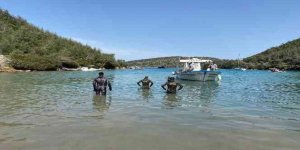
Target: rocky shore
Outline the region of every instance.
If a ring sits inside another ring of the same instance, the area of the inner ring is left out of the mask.
[[[8,65],[9,59],[3,55],[0,55],[0,72],[16,72],[18,71]]]
[[[8,72],[12,73],[15,72],[30,72],[33,70],[17,70],[12,67],[9,65],[10,59],[3,55],[0,55],[0,72]],[[57,71],[90,71],[101,70],[105,70],[105,68],[98,68],[100,69],[92,68],[85,67],[73,68],[66,68],[65,67],[57,69]],[[121,67],[123,68],[116,67],[116,69],[126,69],[125,67]]]

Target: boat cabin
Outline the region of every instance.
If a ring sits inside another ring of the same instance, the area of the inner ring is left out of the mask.
[[[202,64],[207,63],[212,63],[212,60],[207,60],[195,58],[191,58],[193,59],[188,59],[180,60],[180,63],[184,63],[184,67],[183,70],[188,71],[198,71],[202,70],[203,66]]]

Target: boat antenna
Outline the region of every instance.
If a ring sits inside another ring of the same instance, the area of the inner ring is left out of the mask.
[[[240,54],[239,52],[238,61],[238,68],[240,68]]]

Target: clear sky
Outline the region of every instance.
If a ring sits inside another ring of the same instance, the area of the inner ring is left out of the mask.
[[[187,0],[75,0],[0,0],[0,7],[7,10],[14,15],[22,17],[33,24],[65,37],[71,38],[101,49],[105,52],[115,53],[117,58],[122,59],[129,60],[154,57],[179,55],[184,56],[205,56],[234,59],[238,58],[239,53],[243,58],[265,50],[269,48],[300,37],[300,0]]]

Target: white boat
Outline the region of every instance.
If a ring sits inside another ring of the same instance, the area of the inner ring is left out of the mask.
[[[85,67],[81,67],[80,70],[83,71],[95,71],[100,70],[102,69],[91,68]]]
[[[69,68],[63,67],[60,69],[58,70],[67,71],[79,71],[81,69],[79,68]]]
[[[270,68],[269,70],[272,72],[285,72],[283,71],[282,71],[276,68]]]
[[[246,71],[248,69],[244,68],[240,68],[240,55],[239,53],[239,57],[237,61],[238,61],[238,67],[233,69],[237,70]]]
[[[144,68],[137,66],[130,66],[129,69],[136,70],[142,70]]]
[[[174,74],[174,76],[175,74],[177,79],[185,80],[200,81],[217,81],[221,80],[221,73],[222,72],[216,71],[217,68],[211,70],[209,69],[205,70],[201,69],[203,68],[203,64],[208,63],[212,64],[212,60],[206,60],[195,58],[190,59],[180,60],[180,63],[184,63],[184,68],[182,69],[177,70]],[[192,71],[191,69],[191,65],[193,66]]]
[[[233,68],[236,70],[246,71],[248,69],[244,68]]]

